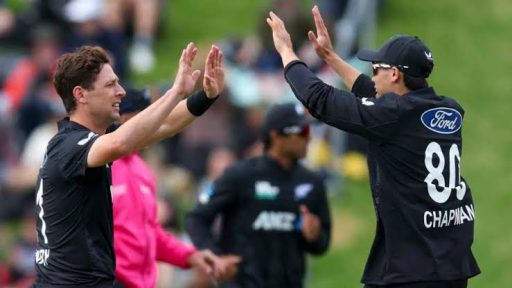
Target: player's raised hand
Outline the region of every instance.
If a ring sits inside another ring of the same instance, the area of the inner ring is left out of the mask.
[[[314,214],[310,212],[306,205],[301,205],[300,210],[302,218],[302,233],[304,237],[308,242],[312,242],[317,240],[320,235],[321,226],[319,218]]]
[[[205,65],[205,71],[203,81],[203,88],[208,98],[215,98],[223,91],[224,87],[224,77],[223,56],[222,52],[216,45],[212,45],[206,60]]]
[[[282,55],[290,50],[293,50],[293,47],[290,35],[286,29],[284,22],[273,12],[271,11],[268,18],[266,20],[268,24],[272,30],[273,40],[275,47],[278,53]]]
[[[197,53],[197,49],[194,44],[195,43],[190,42],[187,46],[182,52],[179,62],[179,66],[173,87],[182,97],[189,95],[193,90],[197,81],[200,76],[201,72],[198,70],[192,71],[192,63]]]
[[[316,34],[312,31],[308,31],[308,37],[314,48],[317,54],[320,58],[325,59],[327,55],[333,53],[333,48],[331,40],[329,34],[322,17],[318,8],[319,7],[315,5],[312,10],[312,12],[316,28]]]

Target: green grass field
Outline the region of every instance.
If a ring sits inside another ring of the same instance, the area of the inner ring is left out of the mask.
[[[508,35],[512,35],[512,2],[505,0],[435,0],[425,1],[389,0],[379,16],[378,45],[393,34],[401,33],[418,35],[428,44],[435,58],[435,69],[430,81],[438,93],[456,98],[466,109],[462,169],[462,173],[472,188],[477,214],[475,242],[473,250],[483,273],[470,281],[470,287],[510,287],[512,263],[512,227],[507,223],[511,216],[512,197],[509,186],[512,182],[512,141],[510,114],[512,89],[509,78],[512,67],[512,42]],[[163,38],[158,45],[159,63],[159,69],[152,74],[137,80],[166,79],[174,70],[179,51],[189,41],[195,41],[202,48],[222,37],[247,34],[255,30],[259,21],[265,21],[263,14],[270,1],[228,1],[212,0],[194,1],[172,0],[167,8]],[[309,287],[361,287],[359,281],[373,237],[375,222],[369,191],[368,183],[349,182],[345,188],[346,192],[342,199],[333,199],[331,203],[335,217],[334,243],[328,255],[312,261],[313,271]]]

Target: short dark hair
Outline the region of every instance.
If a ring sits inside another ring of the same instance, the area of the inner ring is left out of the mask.
[[[413,91],[421,89],[428,88],[428,83],[426,79],[427,78],[420,77],[416,77],[408,75],[404,73],[403,72],[404,78],[404,84],[409,90]]]
[[[95,81],[104,64],[110,63],[107,53],[104,49],[98,46],[82,46],[71,53],[67,53],[61,56],[57,64],[57,68],[54,77],[54,85],[56,90],[63,102],[67,113],[71,113],[76,107],[76,102],[73,96],[73,87],[80,86],[88,90],[92,89],[93,82]]]

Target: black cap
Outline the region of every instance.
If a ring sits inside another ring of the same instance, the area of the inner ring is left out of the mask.
[[[357,54],[358,58],[364,61],[389,64],[397,67],[404,73],[411,76],[416,77],[428,78],[434,66],[432,54],[428,48],[417,36],[399,35],[395,35],[385,42],[381,48],[377,51],[366,49],[361,49]]]
[[[263,135],[267,135],[271,130],[279,130],[287,127],[296,126],[302,126],[310,124],[315,120],[306,115],[304,107],[299,103],[296,104],[290,103],[287,104],[277,104],[270,107],[267,112],[263,121],[261,130]]]
[[[120,114],[122,114],[139,111],[143,110],[151,104],[151,98],[149,90],[140,90],[129,88],[127,88],[125,97],[123,97],[120,106]]]

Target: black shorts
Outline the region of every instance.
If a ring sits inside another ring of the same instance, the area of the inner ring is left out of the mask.
[[[365,285],[364,288],[466,288],[468,280],[464,279],[464,280],[445,281],[427,282],[422,282],[410,283],[400,284],[382,285],[384,286],[376,285]]]

